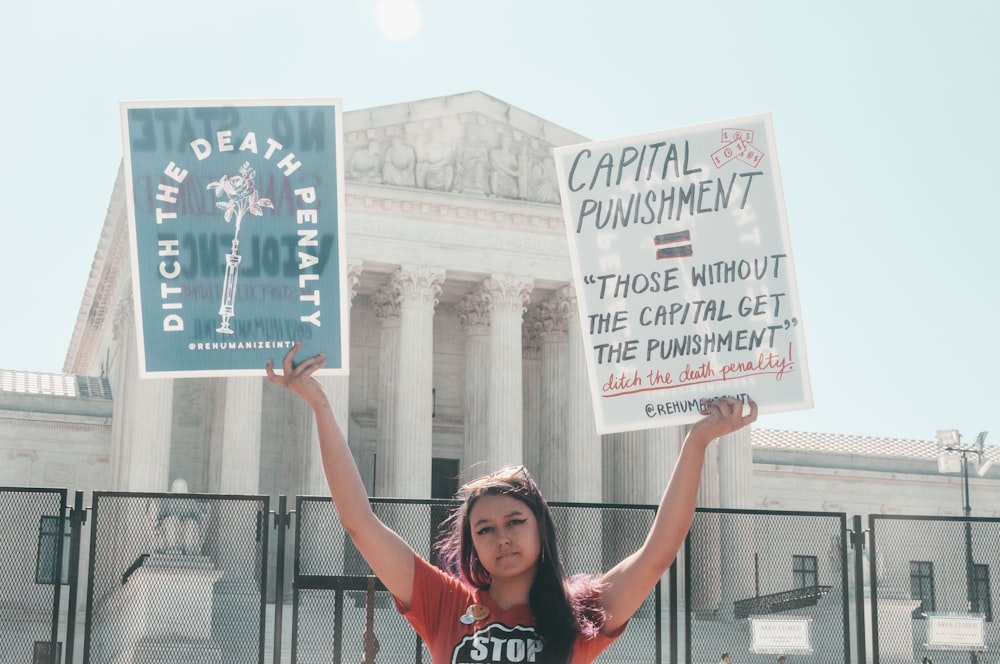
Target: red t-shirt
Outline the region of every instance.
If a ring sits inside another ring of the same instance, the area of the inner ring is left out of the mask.
[[[536,621],[528,605],[517,605],[505,610],[494,603],[487,591],[474,589],[432,565],[419,556],[415,556],[413,596],[409,610],[404,610],[397,600],[396,607],[419,634],[430,651],[433,664],[545,664],[544,644],[535,631]],[[611,636],[600,635],[590,640],[576,639],[571,664],[589,664],[624,631],[623,627]],[[484,619],[468,624],[461,620],[472,604],[484,606],[490,611]]]

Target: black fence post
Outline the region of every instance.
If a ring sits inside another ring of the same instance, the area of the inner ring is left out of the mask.
[[[49,664],[59,664],[60,658],[60,651],[58,637],[59,613],[61,590],[63,582],[62,563],[64,555],[65,523],[68,516],[66,489],[59,491],[60,500],[59,516],[57,520],[54,535],[54,552],[48,577],[51,581],[53,590],[49,640],[47,660]],[[41,529],[40,525],[39,541],[41,541]],[[38,645],[36,641],[36,650]]]
[[[684,598],[685,604],[684,621],[685,664],[692,664],[692,656],[691,649],[692,633],[691,586],[691,534],[689,532],[684,541],[684,582],[685,594]]]
[[[856,640],[857,662],[866,662],[865,636],[866,632],[865,624],[866,620],[864,600],[864,552],[865,532],[862,528],[863,524],[861,515],[853,515],[853,530],[851,537],[853,548],[855,583],[854,581],[856,628]]]
[[[287,529],[289,525],[290,517],[287,511],[287,497],[281,494],[278,498],[277,510],[274,514],[274,527],[276,531],[276,556],[273,633],[273,664],[281,664],[281,657],[283,618],[284,572],[285,560],[286,538]]]
[[[74,504],[70,512],[71,532],[69,557],[67,615],[65,660],[66,664],[72,664],[74,655],[75,630],[77,610],[76,610],[79,582],[80,547],[82,535],[82,527],[86,522],[86,512],[83,507],[83,495],[82,491],[75,491]]]
[[[871,587],[871,608],[872,658],[873,664],[879,664],[879,638],[878,615],[877,550],[875,526],[875,515],[869,515],[869,528],[868,532],[869,538],[869,575]],[[862,582],[862,593],[863,591],[863,580]]]
[[[669,621],[668,628],[669,650],[669,660],[672,664],[676,662],[678,650],[676,623],[676,612],[678,604],[677,581],[677,564],[676,557],[668,570],[669,587],[668,592],[668,609]],[[658,635],[662,628],[662,584],[658,583],[656,587],[656,608]],[[657,653],[657,664],[662,663],[662,650],[658,642]]]

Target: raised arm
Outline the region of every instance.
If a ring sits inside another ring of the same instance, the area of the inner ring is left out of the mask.
[[[603,631],[610,634],[618,629],[630,618],[672,563],[692,524],[706,448],[712,440],[735,431],[755,421],[757,416],[757,404],[751,400],[749,414],[743,415],[743,403],[737,399],[716,399],[707,403],[700,420],[695,423],[687,435],[649,532],[642,546],[603,576],[605,587],[601,594],[601,601],[607,616]]]
[[[313,373],[327,364],[325,354],[315,355],[296,364],[294,359],[302,344],[296,343],[283,359],[283,374],[276,374],[272,361],[268,361],[266,369],[269,381],[286,387],[306,402],[314,411],[323,466],[328,485],[342,524],[357,548],[377,576],[390,592],[407,607],[411,604],[414,577],[413,551],[406,542],[377,518],[371,508],[367,492],[342,431],[336,420],[325,392]]]

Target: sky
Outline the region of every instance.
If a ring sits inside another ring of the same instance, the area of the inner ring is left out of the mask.
[[[215,0],[54,2],[42,0],[5,6],[0,24],[0,77],[5,101],[0,106],[0,279],[2,298],[0,368],[59,373],[63,368],[122,155],[119,103],[125,100],[340,98],[345,112],[478,90],[596,141],[768,112],[773,115],[814,403],[811,409],[762,416],[756,427],[932,441],[938,429],[958,429],[970,445],[979,431],[993,430],[989,443],[1000,443],[1000,280],[995,257],[1000,245],[1000,219],[995,202],[1000,165],[1000,4],[992,0],[842,0],[837,2],[694,0],[603,1],[579,0],[302,0],[292,3]]]

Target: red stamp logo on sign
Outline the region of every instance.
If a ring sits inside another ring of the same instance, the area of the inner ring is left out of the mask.
[[[726,128],[721,131],[721,138],[722,146],[711,154],[711,158],[716,167],[720,168],[734,159],[737,159],[753,167],[757,167],[765,154],[753,145],[755,131],[750,129]]]

